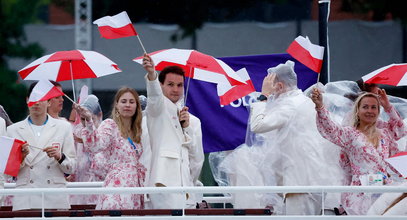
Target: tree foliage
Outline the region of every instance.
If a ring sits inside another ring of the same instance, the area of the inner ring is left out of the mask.
[[[25,101],[26,93],[26,87],[17,81],[18,79],[16,71],[9,69],[7,63],[7,59],[12,58],[23,58],[27,59],[41,56],[43,53],[43,49],[36,43],[28,43],[24,31],[24,25],[31,22],[35,22],[37,17],[38,8],[48,2],[43,0],[1,0],[0,3],[0,77],[0,103],[9,114],[10,118],[14,121],[22,119],[26,116],[26,105]]]
[[[407,22],[407,14],[405,11],[407,8],[407,1],[403,0],[344,0],[342,6],[343,11],[358,13],[370,13],[372,21],[382,21],[388,19],[400,19],[406,26]]]
[[[190,36],[194,34],[196,30],[200,29],[205,22],[229,22],[246,20],[263,21],[268,22],[284,20],[283,16],[290,15],[290,19],[294,20],[299,16],[303,18],[309,17],[309,10],[312,0],[242,0],[238,1],[234,0],[173,0],[169,1],[163,0],[152,0],[140,2],[138,1],[112,0],[99,0],[93,2],[93,17],[96,19],[108,15],[113,15],[125,10],[129,15],[133,23],[144,22],[160,24],[177,24],[181,27],[178,32],[173,36],[174,40],[182,39]],[[289,10],[284,10],[284,14],[279,14],[280,9],[291,9]]]

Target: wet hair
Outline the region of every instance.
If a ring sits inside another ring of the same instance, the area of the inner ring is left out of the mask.
[[[360,124],[360,120],[358,115],[361,102],[364,98],[369,97],[375,98],[377,100],[378,108],[378,116],[380,113],[380,102],[378,97],[376,94],[368,92],[369,93],[362,93],[356,100],[354,104],[352,115],[353,121],[352,123],[353,127],[357,128]],[[366,136],[367,136],[369,142],[376,146],[378,145],[380,136],[380,133],[376,126],[377,120],[374,124],[368,127]]]
[[[124,137],[130,136],[131,139],[137,143],[140,143],[141,139],[142,127],[141,129],[142,116],[142,112],[138,94],[137,91],[131,88],[127,87],[123,87],[117,91],[114,100],[111,116],[118,126],[121,134]],[[119,101],[119,100],[123,94],[127,93],[128,92],[129,92],[133,95],[137,105],[135,114],[132,117],[130,132],[130,134],[125,133],[127,129],[124,128],[124,124],[121,119],[121,117],[116,107]]]
[[[362,91],[368,92],[372,92],[373,89],[377,87],[378,87],[378,85],[373,83],[366,83],[361,79],[360,79],[356,81],[357,84],[361,90]]]
[[[344,94],[344,98],[345,97],[349,99],[354,102],[361,94],[368,92],[372,92],[374,88],[380,87],[376,84],[372,83],[364,83],[362,78],[356,81],[356,82],[358,86],[361,91],[362,92],[351,92]]]
[[[167,66],[161,71],[158,77],[159,82],[162,84],[163,84],[166,78],[166,75],[170,73],[182,76],[185,81],[185,72],[181,67],[177,66]]]

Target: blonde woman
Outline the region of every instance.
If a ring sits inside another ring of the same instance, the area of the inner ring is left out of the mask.
[[[92,114],[85,108],[75,104],[75,108],[86,126],[75,135],[82,138],[85,148],[93,153],[103,152],[106,160],[107,174],[104,181],[104,187],[142,187],[145,176],[146,169],[140,162],[140,157],[143,151],[142,149],[141,138],[142,131],[141,127],[142,117],[142,112],[137,92],[133,89],[125,87],[117,91],[114,101],[111,118],[104,120],[96,130],[96,128],[92,119]],[[108,194],[99,196],[96,209],[142,209],[144,205],[143,195],[129,194]]]
[[[385,160],[385,159],[399,152],[396,140],[402,138],[405,134],[406,129],[401,117],[390,103],[385,90],[379,89],[378,95],[371,93],[365,93],[359,96],[355,102],[352,115],[353,121],[352,126],[340,126],[331,120],[328,112],[323,105],[322,95],[318,89],[314,89],[311,97],[316,106],[317,114],[317,128],[322,136],[343,149],[349,157],[351,169],[351,185],[371,185],[377,182],[387,184],[391,183],[391,178],[388,174],[390,168],[397,173]],[[375,199],[370,194],[358,193],[344,193],[342,196],[342,203],[348,214],[365,214]],[[387,122],[378,120],[380,112],[381,105],[390,118]]]

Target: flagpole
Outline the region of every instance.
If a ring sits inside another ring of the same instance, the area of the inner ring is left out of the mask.
[[[186,106],[187,99],[189,88],[190,82],[192,71],[192,66],[190,66],[190,70],[189,74],[190,74],[188,78],[186,89],[184,101],[184,106]]]
[[[136,36],[145,54],[147,54],[147,53],[143,44],[138,34]]]

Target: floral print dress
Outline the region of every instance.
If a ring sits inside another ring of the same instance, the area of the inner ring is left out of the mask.
[[[391,118],[386,122],[378,121],[377,126],[381,134],[381,137],[377,148],[367,140],[366,136],[355,128],[350,126],[342,127],[330,119],[329,112],[324,108],[317,110],[317,127],[321,135],[333,143],[341,147],[343,151],[347,154],[349,158],[351,177],[350,185],[361,185],[360,176],[368,174],[375,174],[379,173],[388,174],[389,168],[398,173],[384,160],[387,158],[399,152],[396,141],[405,135],[406,128],[401,118],[393,106],[388,113]],[[342,193],[342,203],[349,214],[357,214],[355,215],[365,214],[373,201],[371,194],[363,193]],[[389,177],[385,183],[386,184],[391,183]]]
[[[142,153],[142,145],[134,142],[137,152],[127,139],[122,137],[116,123],[111,119],[106,119],[101,124],[97,130],[95,128],[92,121],[87,122],[86,127],[81,130],[76,135],[83,138],[84,148],[95,154],[103,152],[104,157],[99,157],[107,161],[101,162],[95,164],[103,164],[107,170],[107,174],[104,183],[104,187],[143,187],[146,170],[139,160]],[[140,209],[144,208],[144,195],[138,194],[100,194],[97,203],[96,209]],[[103,169],[101,166],[99,169]]]

